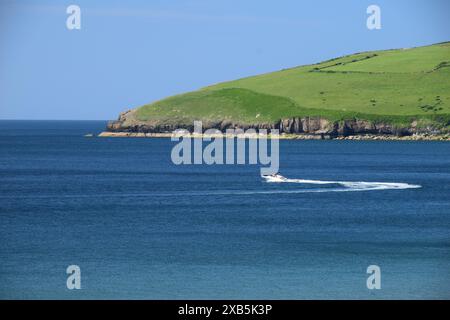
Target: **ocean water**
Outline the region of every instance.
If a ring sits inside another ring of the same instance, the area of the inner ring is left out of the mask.
[[[174,144],[170,139],[84,138],[83,134],[101,132],[106,125],[101,121],[0,121],[0,298],[39,299],[109,299],[450,299],[450,142],[280,141],[280,172],[286,179],[271,181],[260,177],[259,165],[176,166],[171,162],[170,153]],[[66,286],[66,267],[77,264],[81,269],[81,290],[69,290]],[[369,290],[366,285],[368,265],[378,265],[381,270],[381,290]]]

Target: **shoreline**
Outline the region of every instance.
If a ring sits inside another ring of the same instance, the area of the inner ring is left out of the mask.
[[[450,141],[450,134],[442,135],[419,134],[415,134],[408,136],[382,135],[375,135],[371,134],[363,135],[359,135],[341,136],[333,137],[329,135],[294,134],[281,134],[275,138],[270,135],[248,134],[233,135],[221,134],[206,135],[204,134],[193,134],[191,133],[187,135],[191,138],[205,138],[209,139],[216,138],[232,138],[257,139],[265,137],[269,139],[290,140],[346,140],[369,141]],[[104,131],[97,135],[97,137],[108,138],[170,138],[174,136],[180,137],[185,135],[169,133],[170,132],[165,133],[121,132],[114,132]],[[91,135],[87,133],[86,137],[91,137]]]

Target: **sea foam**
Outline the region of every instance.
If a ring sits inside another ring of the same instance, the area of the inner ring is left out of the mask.
[[[261,176],[269,183],[295,183],[299,184],[320,185],[335,185],[340,187],[336,188],[320,189],[315,192],[334,192],[357,191],[389,190],[416,189],[422,186],[413,184],[392,182],[376,182],[354,181],[329,181],[317,180],[295,179],[291,179],[278,175],[274,177],[272,176]]]

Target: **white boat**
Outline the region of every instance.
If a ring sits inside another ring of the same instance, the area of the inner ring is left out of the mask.
[[[274,182],[281,182],[286,180],[286,178],[279,174],[274,174],[270,175],[262,175],[262,179],[263,178],[269,181]]]

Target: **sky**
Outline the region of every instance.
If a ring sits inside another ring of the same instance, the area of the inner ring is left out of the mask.
[[[116,119],[120,112],[172,95],[198,89],[211,84],[300,65],[314,63],[351,53],[373,50],[421,46],[450,40],[450,0],[317,0],[311,1],[289,0],[185,0],[109,1],[92,0],[26,1],[0,0],[0,119],[101,120]],[[381,30],[369,30],[366,25],[368,5],[377,4],[381,10]],[[66,25],[68,5],[77,4],[81,10],[81,29],[69,30]]]

